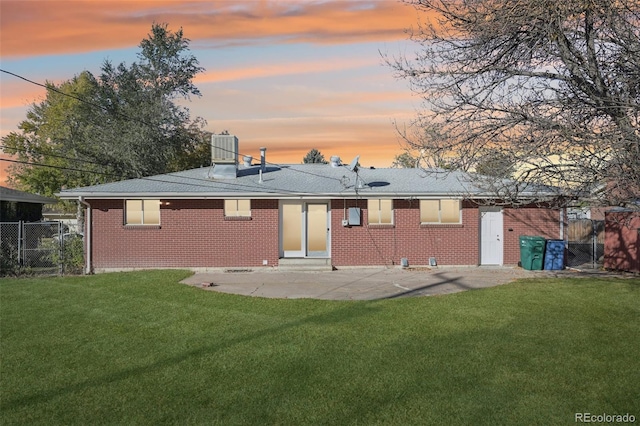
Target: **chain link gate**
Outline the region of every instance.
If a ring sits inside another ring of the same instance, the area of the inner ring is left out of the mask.
[[[603,265],[604,247],[604,220],[578,219],[568,221],[568,239],[567,266],[578,268],[586,268],[597,269]]]
[[[64,273],[67,265],[65,253],[69,245],[67,241],[71,240],[76,234],[65,233],[66,226],[57,221],[45,222],[24,222],[0,222],[0,275],[40,274],[51,275]]]

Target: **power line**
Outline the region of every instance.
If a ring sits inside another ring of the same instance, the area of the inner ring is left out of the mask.
[[[0,161],[29,165],[39,166],[52,168],[57,169],[87,173],[99,174],[102,175],[115,177],[116,175],[108,173],[90,170],[79,169],[65,166],[58,166],[47,164],[17,160],[10,159],[0,158]]]
[[[74,168],[69,166],[56,166],[32,161],[28,161],[4,159],[0,159],[2,161],[42,167],[47,167],[61,170],[76,171],[86,173],[98,174],[115,178],[119,180],[132,179],[143,179],[150,180],[157,182],[177,183],[178,182],[164,181],[156,177],[144,177],[123,175],[119,175],[112,173],[90,170]],[[105,165],[101,163],[53,154],[46,154],[35,152],[36,154],[47,155],[57,158],[70,160],[80,162],[85,162],[90,164]],[[229,186],[245,187],[255,189],[255,188],[250,185],[243,184],[235,182],[219,182]],[[181,179],[184,179],[211,183],[211,180],[204,179],[186,176],[180,176]],[[17,148],[9,147],[13,150],[29,153],[34,153],[34,150],[30,150],[22,148]],[[298,193],[289,190],[274,188],[274,190],[278,190],[284,193]],[[0,148],[7,148],[7,145],[0,145]],[[200,187],[205,185],[196,185]]]
[[[134,122],[142,124],[155,128],[158,126],[152,123],[147,122],[116,111],[112,111],[103,106],[74,95],[66,93],[58,89],[51,85],[42,84],[12,72],[0,68],[0,71],[30,83],[54,92],[71,98],[96,108],[100,109],[109,114],[113,114]],[[297,169],[291,169],[292,171],[326,179],[340,181],[340,179],[335,178],[310,172]],[[220,150],[239,155],[244,156],[245,154],[238,152],[236,153],[231,150],[219,147]],[[282,168],[282,165],[265,161],[265,164],[267,164]]]
[[[111,111],[106,107],[84,99],[79,97],[62,91],[51,85],[48,85],[36,82],[25,77],[3,69],[0,69],[0,71],[18,78],[30,83],[67,97],[77,100],[83,103],[94,107],[102,110],[107,113],[117,115],[132,121],[150,126],[157,127],[156,125],[147,122],[115,111]]]
[[[299,195],[301,192],[278,188],[244,184],[236,182],[224,181],[219,180],[215,181],[187,176],[173,176],[174,178],[182,180],[201,182],[207,183],[209,185],[194,183],[173,181],[161,178],[164,175],[159,175],[148,177],[129,177],[117,175],[116,174],[76,168],[70,167],[57,166],[48,164],[0,158],[0,161],[2,161],[40,167],[44,167],[63,170],[97,174],[117,178],[121,181],[124,179],[136,179],[154,182],[166,183],[176,185],[185,185],[189,186],[210,188],[212,182],[231,188],[249,189],[253,190],[260,189],[260,192],[271,194],[290,194]],[[307,193],[313,195],[325,195],[317,193]]]
[[[23,152],[27,154],[34,154],[69,160],[74,161],[91,164],[100,165],[104,166],[104,162],[99,162],[83,159],[65,156],[49,153],[38,152],[38,151],[31,149],[15,147],[10,147],[6,145],[0,144],[0,148],[2,148],[6,153],[8,149],[9,150]]]

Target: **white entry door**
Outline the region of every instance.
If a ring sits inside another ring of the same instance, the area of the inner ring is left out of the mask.
[[[503,213],[501,208],[497,207],[480,207],[481,222],[480,227],[481,228],[480,239],[480,265],[503,265]]]

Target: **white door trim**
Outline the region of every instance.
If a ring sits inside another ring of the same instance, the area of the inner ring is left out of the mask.
[[[331,204],[329,200],[312,200],[308,201],[296,200],[279,200],[279,253],[280,257],[287,258],[330,258],[331,242]],[[307,216],[309,204],[326,204],[327,208],[327,220],[326,227],[327,231],[326,248],[326,252],[308,252],[308,237],[307,239],[308,225]],[[301,234],[300,249],[292,251],[291,250],[285,251],[284,248],[283,233],[284,229],[283,222],[283,205],[298,205],[301,209]]]

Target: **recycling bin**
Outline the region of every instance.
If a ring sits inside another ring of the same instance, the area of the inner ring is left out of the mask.
[[[546,239],[538,236],[526,236],[522,235],[519,237],[520,245],[521,265],[523,269],[530,270],[542,270],[543,267]]]
[[[564,270],[564,259],[565,245],[564,240],[547,240],[544,261],[544,270]]]

